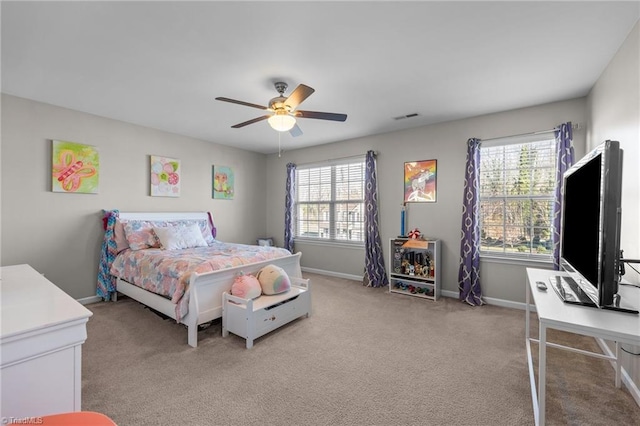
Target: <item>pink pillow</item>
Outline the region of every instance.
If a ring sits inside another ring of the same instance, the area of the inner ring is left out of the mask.
[[[235,279],[233,284],[231,288],[231,294],[238,297],[245,299],[254,299],[260,296],[262,292],[262,289],[260,283],[257,278],[251,275],[238,275]]]
[[[117,254],[118,253],[130,247],[127,241],[124,229],[124,225],[122,221],[116,220],[114,227],[114,239],[116,243]]]
[[[138,250],[150,248],[160,248],[160,243],[153,231],[153,222],[147,221],[128,221],[124,223],[125,236],[131,250]]]

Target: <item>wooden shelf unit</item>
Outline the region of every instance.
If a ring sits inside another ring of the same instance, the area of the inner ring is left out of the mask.
[[[441,289],[440,276],[440,240],[413,240],[406,238],[390,238],[389,287],[390,293],[403,294],[437,301],[440,296]]]

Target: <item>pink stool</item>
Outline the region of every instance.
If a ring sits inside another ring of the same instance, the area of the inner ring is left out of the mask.
[[[42,418],[43,422],[42,425],[49,426],[118,426],[108,417],[100,413],[87,411],[81,411],[79,412],[74,412],[43,416]]]

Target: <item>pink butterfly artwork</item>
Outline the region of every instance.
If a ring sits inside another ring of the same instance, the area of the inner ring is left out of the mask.
[[[59,149],[56,156],[53,159],[52,170],[53,190],[60,192],[83,192],[94,193],[96,192],[92,184],[88,189],[80,191],[83,183],[87,179],[94,177],[98,172],[96,167],[91,161],[81,157],[71,149]],[[54,155],[57,153],[54,147]]]

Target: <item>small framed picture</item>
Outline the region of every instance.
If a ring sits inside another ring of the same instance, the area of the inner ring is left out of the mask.
[[[437,159],[409,162],[404,162],[404,203],[415,202],[436,202],[436,189],[437,167]]]
[[[269,237],[264,237],[266,238],[258,238],[257,241],[257,245],[260,246],[267,246],[271,247],[274,246],[273,238]]]

